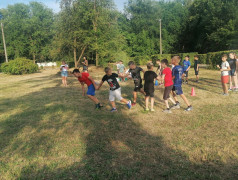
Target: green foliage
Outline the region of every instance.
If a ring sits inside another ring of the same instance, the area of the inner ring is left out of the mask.
[[[5,73],[14,75],[29,74],[34,73],[38,71],[38,67],[37,65],[32,62],[34,61],[24,58],[18,58],[14,60],[13,60],[8,63],[3,63],[1,66],[1,71]]]

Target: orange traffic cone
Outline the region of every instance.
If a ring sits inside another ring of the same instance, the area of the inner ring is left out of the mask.
[[[195,92],[195,88],[193,87],[191,92],[191,96],[196,96]]]

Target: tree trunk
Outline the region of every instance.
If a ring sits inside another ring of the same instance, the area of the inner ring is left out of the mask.
[[[98,16],[96,8],[96,0],[94,0],[94,8],[95,18],[93,22],[94,29],[95,35],[97,31],[97,20]],[[96,34],[96,65],[97,67],[99,63],[99,59],[98,56],[99,58],[98,51],[97,36]]]
[[[36,61],[36,57],[34,52],[33,54],[33,61],[34,65]]]
[[[76,37],[74,40],[74,58],[75,68],[79,67],[78,66],[77,57],[76,44]]]

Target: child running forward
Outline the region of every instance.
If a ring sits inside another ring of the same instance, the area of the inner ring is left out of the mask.
[[[147,70],[144,74],[145,85],[144,83],[144,90],[146,94],[145,97],[146,111],[149,111],[149,98],[151,98],[151,110],[152,112],[156,111],[154,109],[154,90],[155,92],[154,85],[154,80],[158,77],[156,73],[153,70],[153,65],[152,63],[148,63],[147,66],[148,72]]]
[[[165,86],[163,98],[165,102],[166,108],[163,112],[168,113],[172,113],[170,109],[169,103],[168,102],[168,98],[174,105],[175,106],[176,106],[176,102],[170,97],[170,93],[172,92],[173,87],[172,72],[170,68],[168,66],[169,64],[167,59],[163,59],[161,62],[161,65],[163,69],[162,73],[162,77],[161,78],[163,82],[164,80],[164,86]]]
[[[176,96],[177,95],[181,96],[181,97],[187,105],[188,107],[184,110],[187,111],[191,111],[192,109],[192,107],[188,101],[186,97],[183,93],[182,86],[182,78],[184,75],[183,67],[182,67],[179,65],[180,61],[181,60],[179,56],[174,56],[172,59],[172,64],[175,65],[175,66],[172,71],[172,78],[174,82],[173,90],[172,88],[174,98],[176,102],[176,104],[172,109],[180,108],[180,104]]]
[[[127,74],[125,75],[126,77],[130,75],[131,75],[132,79],[133,78],[135,86],[133,93],[134,100],[133,101],[132,106],[135,106],[136,105],[137,97],[137,92],[141,92],[144,96],[145,94],[145,93],[143,89],[142,80],[140,73],[141,72],[146,72],[140,67],[136,66],[135,62],[131,61],[128,63],[129,69],[129,70]]]
[[[102,106],[99,101],[95,96],[95,90],[96,85],[94,80],[90,77],[89,73],[85,72],[79,73],[81,72],[77,69],[75,69],[73,70],[73,74],[77,79],[78,77],[78,81],[81,83],[82,87],[83,96],[85,96],[85,91],[84,84],[86,84],[88,86],[87,97],[95,103],[96,107],[96,109],[100,109]]]
[[[116,99],[122,102],[127,104],[128,109],[131,109],[131,101],[129,100],[124,99],[121,95],[121,88],[116,78],[121,76],[115,73],[112,73],[112,72],[111,68],[107,67],[106,66],[105,70],[104,70],[106,74],[103,77],[101,82],[97,88],[98,91],[106,80],[107,81],[110,87],[109,96],[109,100],[112,106],[111,112],[116,112],[117,110],[115,102]]]
[[[227,56],[225,53],[222,57],[222,62],[221,66],[217,65],[218,69],[219,68],[221,72],[221,81],[223,90],[223,94],[221,95],[228,96],[228,87],[227,85],[229,81],[229,73],[231,69],[230,70],[230,66],[228,62],[227,61]]]

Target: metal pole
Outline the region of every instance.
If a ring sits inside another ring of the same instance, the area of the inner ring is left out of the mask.
[[[5,55],[6,62],[8,62],[8,59],[6,46],[4,32],[3,27],[3,23],[1,23],[2,34],[4,47]]]
[[[160,53],[162,56],[162,26],[161,21],[163,20],[159,19],[160,23]]]

